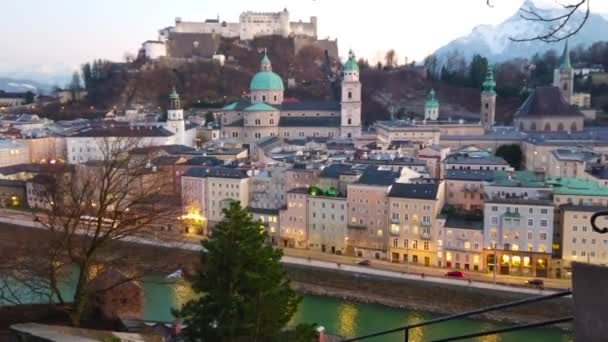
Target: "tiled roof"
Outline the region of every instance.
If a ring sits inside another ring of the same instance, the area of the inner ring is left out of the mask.
[[[341,105],[339,102],[331,101],[303,101],[301,102],[284,102],[281,106],[281,110],[286,111],[312,111],[316,110],[321,111],[338,111],[341,109]]]
[[[238,111],[243,110],[251,105],[251,102],[247,99],[240,99],[227,105],[222,108],[222,110],[229,111]]]
[[[261,102],[257,103],[256,103],[249,106],[244,109],[246,111],[277,111],[278,109],[268,104]]]
[[[480,181],[493,181],[495,177],[496,171],[484,170],[446,170],[445,179],[452,180],[459,180]]]
[[[608,179],[608,167],[604,165],[600,166],[592,166],[591,169],[587,170],[586,172],[595,177],[601,179]]]
[[[353,175],[357,173],[353,170],[351,165],[343,164],[332,164],[327,166],[320,172],[320,177],[325,178],[333,178],[337,179],[341,175],[347,174],[349,175]]]
[[[608,196],[608,187],[600,186],[595,182],[572,177],[557,177],[548,179],[547,183],[551,185],[555,194],[562,195],[570,195],[593,196]]]
[[[41,164],[32,163],[28,164],[19,164],[2,167],[0,167],[0,174],[5,175],[10,175],[23,172],[34,173],[43,173],[64,172],[68,172],[74,170],[74,165],[68,164]]]
[[[71,136],[73,137],[169,137],[174,134],[163,127],[153,126],[139,126],[117,125],[113,125],[111,126],[102,126],[91,128],[87,128],[80,131]]]
[[[548,187],[546,183],[542,174],[539,174],[532,171],[520,171],[510,172],[498,171],[495,175],[494,182],[491,184],[493,185],[505,187],[521,187],[540,188],[544,188]]]
[[[183,175],[184,177],[188,177],[205,178],[207,177],[209,170],[209,168],[201,167],[192,167],[187,170]]]
[[[25,181],[19,180],[0,179],[0,186],[7,187],[13,187],[20,188],[25,187]]]
[[[556,116],[572,116],[583,117],[583,114],[574,106],[567,103],[565,98],[562,95],[558,87],[545,86],[543,87],[537,87],[529,96],[515,114],[515,117],[523,117]]]
[[[191,158],[184,163],[185,165],[206,166],[216,166],[223,165],[223,161],[217,158],[209,156],[198,156]]]
[[[364,171],[362,175],[357,182],[357,184],[367,185],[388,186],[394,183],[396,179],[400,177],[400,173],[398,172],[387,170],[381,170],[369,169]]]
[[[221,178],[228,178],[237,179],[248,178],[247,170],[241,169],[222,167],[214,167],[209,170],[208,177]]]
[[[322,117],[281,117],[279,122],[279,126],[286,127],[340,127],[340,117]]]
[[[435,183],[427,184],[399,183],[395,183],[391,188],[388,197],[404,198],[423,199],[431,200],[436,199],[439,186],[439,184]]]
[[[508,166],[508,163],[501,157],[496,156],[488,153],[482,153],[473,152],[471,153],[457,153],[449,155],[444,161],[445,164],[456,164],[479,165],[503,165]]]

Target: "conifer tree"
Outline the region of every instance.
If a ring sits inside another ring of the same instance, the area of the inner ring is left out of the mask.
[[[296,311],[301,298],[290,286],[280,262],[282,252],[266,243],[267,234],[237,202],[233,202],[224,212],[224,219],[213,230],[210,238],[202,242],[205,251],[201,252],[202,268],[191,281],[193,289],[200,297],[186,303],[177,315],[185,320],[184,336],[189,340],[216,341],[281,341],[285,333],[284,328]]]

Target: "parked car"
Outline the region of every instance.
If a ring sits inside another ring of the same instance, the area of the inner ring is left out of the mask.
[[[526,284],[537,287],[542,287],[544,285],[544,281],[541,279],[529,279],[531,280],[527,280]]]
[[[451,277],[455,277],[462,278],[464,277],[464,273],[460,271],[450,271],[446,273],[445,272],[445,276]]]
[[[369,266],[371,265],[371,261],[366,259],[358,262],[357,263],[358,265],[363,266]]]

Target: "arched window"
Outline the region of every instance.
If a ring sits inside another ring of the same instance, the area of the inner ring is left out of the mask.
[[[523,122],[520,122],[519,125],[519,129],[520,131],[524,131],[524,126]]]
[[[352,120],[350,117],[347,121],[348,125],[352,124]]]
[[[274,101],[277,101],[277,97],[278,96],[274,95]]]
[[[571,127],[571,131],[577,131],[577,126],[576,122],[572,122]]]
[[[547,131],[551,131],[551,127],[550,123],[546,123],[544,129],[544,131],[549,132]]]
[[[537,130],[536,123],[534,122],[532,122],[531,126],[530,124],[530,129],[531,131],[535,131]]]
[[[557,130],[561,132],[562,131],[564,131],[564,124],[561,122],[559,122],[557,129]]]
[[[352,93],[350,90],[348,93],[348,99],[351,99],[352,97]]]
[[[266,97],[264,94],[262,97],[262,101],[266,102],[264,101],[266,101]]]

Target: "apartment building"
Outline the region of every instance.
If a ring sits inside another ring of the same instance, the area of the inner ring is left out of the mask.
[[[438,264],[443,267],[466,270],[483,271],[483,242],[484,238],[483,229],[483,219],[471,218],[451,215],[438,220],[437,248]]]
[[[345,254],[347,246],[347,201],[346,197],[331,197],[323,195],[308,195],[308,247],[313,250],[318,250],[325,253]]]
[[[349,251],[360,257],[380,259],[386,259],[388,228],[388,200],[387,195],[392,185],[400,176],[400,172],[389,170],[379,170],[370,168],[363,173],[359,180],[347,186],[348,214],[348,239]]]
[[[479,211],[483,210],[484,196],[484,184],[493,181],[497,171],[489,170],[447,170],[445,176],[446,195],[445,204],[453,207],[460,211]]]
[[[439,265],[438,260],[436,244],[438,233],[437,215],[442,211],[444,195],[444,182],[425,184],[411,184],[395,183],[391,188],[388,194],[388,205],[390,227],[388,237],[388,253],[390,260],[394,262],[418,264],[429,266]]]
[[[279,237],[280,241],[279,245],[282,247],[301,248],[308,248],[308,188],[296,188],[287,192],[287,207],[280,210],[280,232]]]
[[[594,231],[590,223],[591,217],[594,214],[601,211],[606,211],[607,207],[593,206],[584,206],[569,204],[560,205],[563,238],[562,245],[562,259],[564,263],[565,276],[571,275],[571,262],[583,262],[600,265],[608,265],[608,236]],[[608,227],[608,217],[604,216],[597,219],[598,226],[603,227]]]

